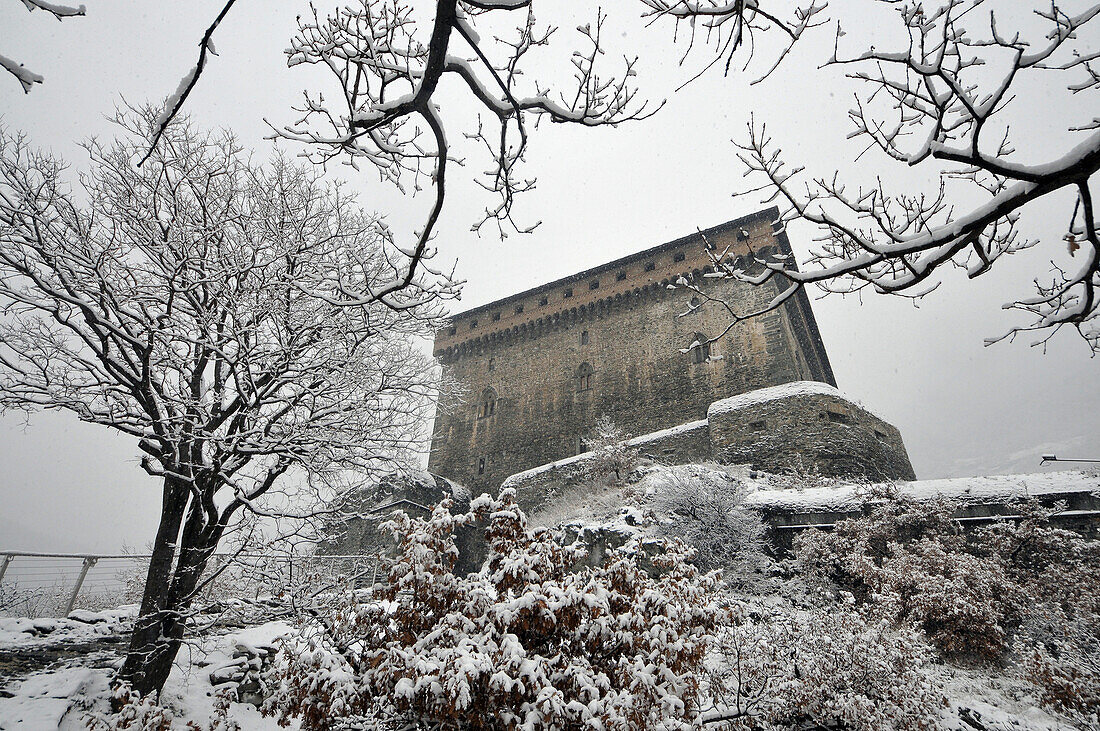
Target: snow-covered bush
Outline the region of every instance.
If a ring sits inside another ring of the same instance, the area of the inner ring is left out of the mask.
[[[592,459],[587,462],[584,481],[596,484],[620,484],[637,464],[639,460],[638,450],[627,445],[630,435],[605,414],[597,419],[592,433],[585,441],[587,449],[593,453]]]
[[[785,609],[748,612],[748,620],[722,631],[714,648],[709,686],[716,707],[706,715],[712,724],[724,720],[727,729],[845,728],[857,731],[908,730],[922,731],[937,728],[936,713],[944,704],[943,696],[922,669],[934,653],[913,629],[895,628],[883,618],[866,618],[847,603],[839,607],[801,612]]]
[[[982,555],[1002,557],[1010,575],[1027,597],[1028,607],[1020,632],[1019,652],[1022,675],[1037,685],[1044,705],[1077,718],[1085,725],[1100,727],[1100,542],[1083,538],[1078,533],[1053,526],[1049,517],[1066,506],[1059,504],[1048,508],[1030,500],[1015,507],[1022,519],[1014,521],[1002,521],[976,532],[976,540]]]
[[[412,519],[400,513],[389,525],[401,549],[387,582],[368,591],[343,593],[334,603],[317,611],[317,624],[286,643],[267,682],[275,691],[263,708],[284,722],[297,718],[306,730],[394,722],[446,729],[558,729],[562,728],[669,729],[697,727],[703,701],[700,681],[712,628],[725,624],[733,611],[719,603],[719,576],[702,573],[687,561],[691,550],[675,540],[653,547],[634,541],[612,553],[601,566],[576,568],[584,549],[562,545],[554,531],[530,528],[510,489],[495,499],[483,496],[473,501],[469,513],[452,516],[445,501],[428,518]],[[457,555],[453,537],[456,527],[484,523],[489,556],[481,572],[460,577],[451,572]]]
[[[765,525],[757,512],[744,507],[746,488],[741,481],[717,465],[659,466],[645,477],[646,486],[652,489],[652,506],[670,519],[662,525],[665,533],[680,538],[696,550],[695,562],[704,570],[723,569],[727,581],[734,586],[751,586],[755,577],[771,563],[765,549]]]
[[[1023,592],[1010,577],[1002,560],[996,556],[974,554],[961,527],[952,519],[953,505],[945,501],[919,501],[887,495],[867,515],[837,522],[832,532],[809,531],[796,542],[797,563],[807,575],[827,578],[843,590],[850,592],[862,603],[866,601],[894,622],[917,623],[942,654],[956,658],[995,660],[1007,650],[1013,629],[1020,623],[1025,604]]]
[[[110,714],[88,713],[84,718],[85,726],[91,731],[173,731],[175,716],[172,710],[162,705],[151,695],[143,696],[124,681],[116,684],[112,690],[111,703],[113,710]],[[207,725],[193,719],[186,722],[185,728],[189,731],[242,731],[240,724],[230,717],[231,694],[219,692],[214,695],[213,711]]]

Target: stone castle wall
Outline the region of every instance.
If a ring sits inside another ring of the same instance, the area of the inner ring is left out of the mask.
[[[693,310],[690,290],[669,288],[681,275],[693,279],[707,294],[727,300],[739,313],[761,308],[777,294],[776,286],[755,287],[734,281],[704,277],[709,263],[702,235],[695,234],[455,316],[449,326],[437,334],[434,352],[468,392],[464,404],[437,416],[428,469],[477,490],[493,490],[510,474],[578,454],[600,415],[606,415],[631,434],[645,434],[706,417],[710,404],[733,395],[787,382],[807,380],[835,383],[806,295],[794,298],[781,309],[738,325],[711,346],[710,358],[702,359],[690,347],[699,334],[713,338],[726,331],[730,314],[718,304],[702,303]],[[752,267],[752,252],[789,253],[789,242],[772,228],[778,212],[773,208],[702,232],[711,245],[743,254],[745,268]]]
[[[831,477],[864,478],[874,482],[916,479],[898,430],[828,384],[803,381],[772,387],[715,402],[709,407],[707,418],[632,439],[627,443],[641,454],[669,465],[715,461],[728,464],[747,464],[756,469],[774,473],[815,473]],[[597,456],[588,452],[509,476],[503,486],[515,488],[520,505],[530,512],[543,508],[564,490],[583,482]]]

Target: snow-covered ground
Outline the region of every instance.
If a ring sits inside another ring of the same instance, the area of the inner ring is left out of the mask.
[[[111,667],[86,667],[77,656],[52,667],[22,676],[0,680],[0,728],[9,731],[85,730],[89,714],[103,714],[109,705]],[[1028,685],[1017,677],[935,664],[928,669],[948,698],[949,706],[942,713],[942,728],[946,731],[971,731],[983,727],[992,731],[1069,731],[1078,728],[1040,709]],[[181,652],[161,700],[174,714],[177,728],[183,730],[190,719],[205,725],[211,716],[218,687],[234,684],[217,681],[233,674],[245,662],[241,657],[266,652],[292,628],[283,622],[272,622],[240,630],[225,631],[188,644]],[[61,637],[70,642],[100,635],[107,621],[133,615],[131,606],[103,614],[105,619],[91,624],[58,618],[53,632],[38,635],[21,629],[41,620],[4,620],[0,651],[56,644]],[[276,731],[279,727],[274,719],[263,717],[253,704],[233,702],[228,715],[245,731]],[[121,662],[121,653],[115,659],[115,666]]]
[[[104,612],[76,612],[68,618],[48,619],[0,618],[0,662],[8,653],[61,655],[47,667],[26,673],[0,674],[0,729],[7,731],[84,731],[89,718],[108,711],[110,695],[110,679],[122,660],[122,647],[115,647],[106,659],[103,652],[64,652],[65,648],[87,648],[90,641],[127,631],[137,608],[131,605]],[[216,692],[223,687],[232,687],[252,658],[272,650],[277,638],[292,630],[286,622],[271,622],[243,629],[217,632],[208,637],[187,643],[180,651],[160,703],[171,710],[181,731],[190,719],[205,725],[212,715]],[[232,702],[229,715],[245,731],[273,731],[279,727],[273,718],[264,718],[253,704]]]

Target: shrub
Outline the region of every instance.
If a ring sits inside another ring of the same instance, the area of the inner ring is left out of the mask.
[[[1026,598],[998,556],[974,554],[964,533],[951,516],[955,506],[947,501],[917,501],[886,494],[863,516],[838,522],[832,532],[809,531],[796,542],[797,563],[808,575],[827,578],[862,603],[868,603],[896,623],[917,623],[942,654],[959,659],[995,660],[1001,657],[1008,647],[1013,629],[1021,622]]]
[[[691,551],[676,541],[648,549],[636,540],[615,552],[598,568],[576,568],[583,549],[562,545],[552,530],[530,528],[510,489],[497,499],[480,496],[467,514],[451,515],[445,502],[427,518],[413,519],[401,514],[388,524],[402,549],[385,585],[360,593],[344,592],[339,600],[317,612],[318,623],[284,646],[268,682],[276,691],[264,708],[284,723],[298,717],[304,730],[373,723],[421,724],[439,729],[586,728],[624,729],[691,728],[698,720],[702,703],[700,681],[711,628],[729,618],[731,611],[715,602],[720,580],[687,563]],[[481,572],[461,577],[452,574],[455,558],[454,529],[475,522],[484,522],[489,556]]]
[[[765,612],[723,632],[715,646],[710,687],[718,705],[707,717],[713,723],[725,719],[727,729],[832,728],[873,731],[887,729],[898,731],[938,729],[936,714],[946,701],[922,669],[933,653],[919,634],[910,629],[895,629],[883,618],[868,619],[847,606],[800,613],[785,610]]]
[[[682,539],[696,551],[694,560],[703,570],[723,569],[727,581],[734,586],[753,586],[756,575],[770,565],[771,561],[766,552],[765,525],[757,512],[743,507],[747,489],[741,481],[717,465],[687,465],[657,468],[644,479],[653,492],[653,507],[671,519],[664,526],[664,532]]]
[[[597,419],[592,433],[586,441],[587,449],[593,453],[593,457],[587,464],[583,481],[596,484],[620,484],[639,462],[638,450],[627,445],[629,435],[608,416],[604,415]]]

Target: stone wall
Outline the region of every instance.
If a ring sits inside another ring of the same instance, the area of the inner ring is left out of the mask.
[[[899,431],[833,387],[819,382],[800,381],[759,390],[713,403],[706,418],[632,439],[627,443],[641,454],[671,465],[715,461],[727,464],[747,464],[762,471],[776,473],[813,473],[831,477],[862,478],[875,482],[916,479]],[[558,495],[582,482],[597,456],[591,451],[511,475],[504,482],[504,486],[516,488],[518,501],[525,510],[533,511],[544,507]]]
[[[874,481],[916,479],[898,430],[831,386],[812,382],[800,382],[758,391],[715,402],[707,412],[714,460],[730,464],[751,464],[757,469],[771,473],[811,472],[830,477],[862,476]]]
[[[683,275],[700,284],[708,294],[727,300],[738,312],[759,309],[776,295],[776,286],[755,287],[734,281],[704,277],[709,264],[702,236],[695,234],[458,315],[436,337],[435,354],[467,392],[466,402],[437,416],[428,469],[477,490],[495,490],[509,474],[581,453],[598,417],[607,415],[631,435],[646,434],[705,417],[712,402],[747,391],[798,380],[834,381],[804,292],[781,309],[734,327],[712,346],[709,359],[690,349],[698,334],[713,338],[727,329],[730,314],[720,305],[702,302],[692,307],[693,292],[668,287]],[[790,252],[784,233],[773,231],[774,208],[702,232],[713,246],[743,253],[746,269],[752,266],[752,252]]]

